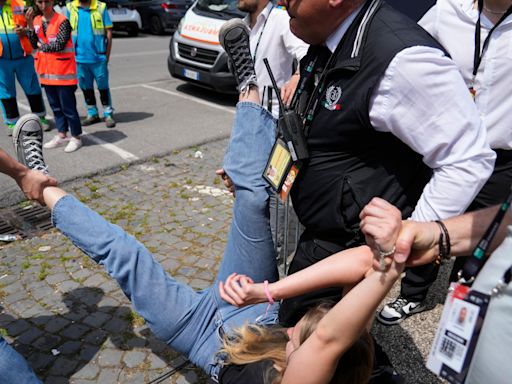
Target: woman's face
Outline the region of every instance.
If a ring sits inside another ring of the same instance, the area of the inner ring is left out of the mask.
[[[289,340],[286,345],[286,357],[287,361],[288,361],[293,353],[294,352],[299,348],[300,344],[300,337],[303,319],[301,319],[295,326],[287,329],[287,333],[289,338]]]
[[[54,4],[53,0],[36,0],[35,3],[38,8],[43,14],[47,14],[49,11],[53,9],[53,4]]]

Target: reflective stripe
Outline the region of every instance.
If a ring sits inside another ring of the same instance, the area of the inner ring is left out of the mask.
[[[77,79],[77,75],[75,74],[64,75],[44,74],[40,74],[39,77],[43,79],[54,80],[72,80]]]

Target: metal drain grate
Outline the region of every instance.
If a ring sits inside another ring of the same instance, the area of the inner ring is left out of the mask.
[[[0,212],[0,234],[13,234],[21,236],[23,238],[34,236],[41,232],[52,228],[51,219],[51,214],[49,210],[43,207],[36,205],[32,205],[21,208],[13,208]]]

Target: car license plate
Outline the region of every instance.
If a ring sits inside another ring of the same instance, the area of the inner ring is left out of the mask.
[[[183,72],[184,76],[191,79],[196,80],[196,81],[199,80],[199,73],[195,71],[187,69],[184,69]]]
[[[112,8],[111,10],[113,14],[119,15],[123,15],[127,13],[127,10],[123,8]]]

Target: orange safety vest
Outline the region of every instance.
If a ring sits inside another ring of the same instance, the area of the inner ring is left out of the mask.
[[[43,52],[38,50],[35,56],[35,67],[42,85],[77,85],[77,72],[75,55],[71,35],[63,50],[59,52]],[[34,20],[34,28],[40,42],[47,44],[55,40],[61,24],[67,18],[56,11],[47,26],[46,35],[43,31],[42,22],[42,16],[37,16]]]
[[[10,10],[7,7],[5,14],[2,15],[2,22],[4,25],[5,30],[11,30],[14,34],[14,28],[18,25],[22,27],[26,27],[27,25],[25,14],[25,0],[11,0]],[[26,55],[31,55],[33,48],[27,36],[19,37],[21,46]],[[3,53],[3,45],[0,39],[0,57]],[[2,13],[4,13],[4,10],[2,6]]]

